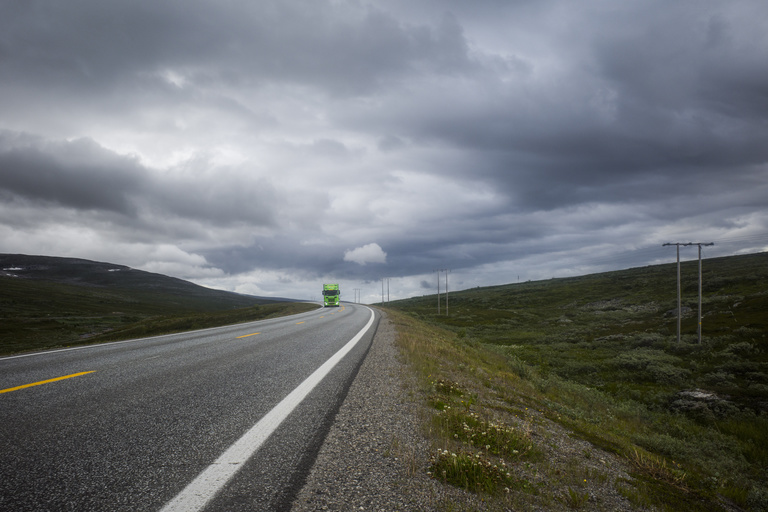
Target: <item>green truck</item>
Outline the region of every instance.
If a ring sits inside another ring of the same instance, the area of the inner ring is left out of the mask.
[[[334,306],[339,308],[340,304],[340,292],[338,284],[323,284],[323,297],[324,307]]]

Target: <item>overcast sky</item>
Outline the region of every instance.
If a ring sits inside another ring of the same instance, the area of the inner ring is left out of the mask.
[[[361,289],[364,303],[381,300],[381,277],[389,277],[391,299],[435,292],[437,268],[450,268],[451,289],[577,275],[675,260],[675,250],[664,242],[715,242],[704,257],[768,250],[768,3],[764,0],[621,0],[359,0],[122,0],[0,0],[0,252],[76,257],[117,263],[187,279],[208,286],[258,295],[319,299],[322,282],[340,282],[345,300]],[[684,260],[698,256],[693,247],[681,249]]]

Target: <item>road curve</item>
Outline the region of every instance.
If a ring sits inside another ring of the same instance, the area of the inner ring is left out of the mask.
[[[364,306],[348,304],[339,309],[323,309],[294,316],[188,333],[2,358],[0,364],[0,510],[191,510],[190,501],[180,501],[185,493],[206,496],[196,501],[195,510],[288,510],[340,404],[371,343],[379,316]],[[219,474],[218,487],[204,489],[193,482],[211,479],[205,475]],[[327,374],[317,371],[336,354],[336,360],[325,365]],[[248,442],[264,437],[256,447]],[[269,422],[269,433],[260,429]]]

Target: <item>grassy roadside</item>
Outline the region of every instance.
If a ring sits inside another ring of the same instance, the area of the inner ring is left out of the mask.
[[[195,308],[159,305],[151,299],[128,301],[121,297],[119,302],[112,297],[103,298],[104,292],[45,283],[45,291],[52,295],[39,295],[43,297],[54,297],[58,302],[40,309],[30,308],[4,313],[0,318],[0,356],[22,352],[129,339],[235,324],[295,314],[316,309],[316,304],[297,302],[280,302],[254,305],[221,310],[200,307]]]
[[[448,330],[388,309],[388,314],[398,330],[398,345],[416,372],[426,405],[431,412],[424,429],[432,444],[430,476],[483,496],[490,510],[691,510],[713,511],[737,510],[728,500],[752,510],[763,510],[759,468],[753,476],[732,436],[705,429],[685,417],[667,418],[638,404],[614,400],[601,391],[551,376],[543,377],[534,367],[490,347],[464,340]]]
[[[645,269],[568,280],[469,291],[452,295],[452,316],[440,317],[429,311],[435,297],[393,303],[387,310],[398,331],[400,349],[417,373],[428,416],[424,430],[432,445],[429,471],[434,478],[483,496],[489,510],[768,510],[768,416],[766,412],[768,353],[765,335],[766,255],[711,262],[704,321],[711,327],[701,344],[690,334],[677,344],[667,313],[675,304],[664,296],[667,268]]]

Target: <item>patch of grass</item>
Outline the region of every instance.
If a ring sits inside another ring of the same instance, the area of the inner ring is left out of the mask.
[[[503,491],[508,493],[513,489],[532,489],[530,483],[514,477],[503,461],[496,462],[486,457],[481,453],[451,452],[447,450],[438,450],[432,458],[429,471],[434,477],[452,485],[468,491],[493,495]]]
[[[476,413],[452,409],[447,405],[440,413],[433,416],[433,422],[437,431],[442,436],[454,439],[466,446],[496,456],[503,457],[507,460],[514,461],[538,459],[541,453],[536,450],[530,436],[513,426],[481,419]]]
[[[589,493],[580,490],[576,490],[568,486],[567,493],[563,495],[562,500],[568,507],[575,510],[579,510],[585,508],[589,500]]]

